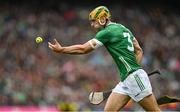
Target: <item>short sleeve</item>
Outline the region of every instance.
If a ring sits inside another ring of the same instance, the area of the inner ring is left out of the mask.
[[[109,41],[109,34],[111,33],[106,30],[102,30],[100,31],[96,34],[95,39],[96,39],[102,43],[105,44]]]

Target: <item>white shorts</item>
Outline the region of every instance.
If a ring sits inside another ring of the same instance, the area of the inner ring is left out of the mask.
[[[152,94],[152,88],[147,74],[143,69],[139,69],[129,75],[123,82],[119,82],[113,90],[112,92],[118,93],[130,96],[134,101],[138,102],[144,98],[145,97],[151,94]]]

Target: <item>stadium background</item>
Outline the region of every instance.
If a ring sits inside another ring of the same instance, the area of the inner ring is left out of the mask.
[[[105,49],[106,48],[101,48],[87,55],[82,56],[62,55],[53,53],[47,46],[47,42],[55,38],[64,46],[86,42],[96,34],[91,27],[88,19],[88,15],[91,10],[97,6],[104,5],[110,9],[113,21],[120,23],[126,26],[132,31],[142,47],[144,52],[143,66],[145,70],[149,72],[155,69],[161,69],[164,75],[158,76],[153,76],[150,78],[156,98],[162,95],[167,95],[180,97],[180,28],[180,10],[177,1],[179,0],[172,0],[162,1],[158,0],[154,1],[128,1],[109,0],[105,1],[83,0],[53,0],[49,1],[39,0],[35,1],[13,0],[1,0],[0,3],[0,110],[10,108],[22,107],[26,109],[31,108],[47,107],[45,109],[58,105],[58,109],[65,110],[103,110],[104,103],[97,106],[91,105],[88,101],[88,96],[91,91],[106,91],[113,88],[119,80],[118,72],[115,64]],[[180,104],[171,104],[160,107],[164,110],[180,110]],[[133,103],[129,103],[124,110],[139,110],[139,106]],[[39,45],[35,44],[34,39],[37,36],[41,36],[45,38],[45,42]]]

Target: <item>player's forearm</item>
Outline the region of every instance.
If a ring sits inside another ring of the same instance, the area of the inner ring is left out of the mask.
[[[85,49],[82,45],[71,45],[73,46],[63,47],[62,46],[61,53],[68,54],[83,54],[87,53]]]

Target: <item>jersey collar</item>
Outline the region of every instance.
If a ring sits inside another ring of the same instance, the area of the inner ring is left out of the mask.
[[[106,25],[108,26],[112,24],[117,24],[114,22],[110,22]]]

